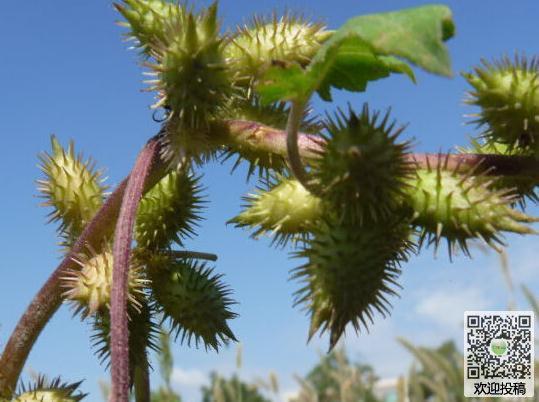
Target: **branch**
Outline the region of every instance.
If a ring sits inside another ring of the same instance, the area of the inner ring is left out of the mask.
[[[539,180],[539,160],[533,157],[490,154],[442,154],[419,153],[408,155],[409,160],[419,168],[423,168],[435,165],[440,160],[447,164],[448,169],[454,169],[460,172],[466,172],[475,167],[477,173],[502,176],[525,176]],[[224,139],[225,145],[239,152],[243,149],[262,150],[286,158],[287,154],[287,133],[252,121],[238,120],[227,120],[224,126],[219,128],[225,133]],[[312,134],[298,133],[298,139],[299,155],[304,162],[312,161],[318,157],[324,146],[324,141],[322,137]]]
[[[112,386],[110,398],[111,402],[127,402],[129,397],[129,338],[127,308],[128,279],[132,237],[138,206],[143,194],[143,190],[153,166],[159,159],[159,139],[153,138],[141,152],[129,177],[123,198],[114,236],[113,253],[113,275],[111,295],[111,366]]]
[[[0,399],[5,398],[9,399],[16,386],[19,377],[26,360],[37,338],[49,320],[62,303],[62,295],[61,278],[70,270],[79,267],[71,259],[90,245],[96,250],[100,249],[103,238],[113,231],[118,215],[122,198],[127,184],[127,179],[124,179],[109,197],[101,208],[85,228],[67,255],[38,292],[24,313],[10,337],[0,358]],[[166,174],[165,164],[155,163],[145,189],[147,191]],[[156,155],[159,150],[155,149]]]

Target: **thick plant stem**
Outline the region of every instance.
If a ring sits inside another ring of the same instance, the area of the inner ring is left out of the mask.
[[[114,237],[113,252],[113,277],[111,295],[111,387],[110,402],[127,402],[129,397],[129,358],[127,302],[128,277],[132,238],[137,209],[147,180],[153,166],[159,158],[159,139],[152,139],[141,152],[130,175],[123,198]]]
[[[147,358],[144,358],[139,366],[135,367],[134,374],[135,402],[150,402],[151,400],[150,384],[149,375],[149,367]]]
[[[95,250],[99,250],[103,237],[112,233],[119,212],[122,199],[127,183],[125,178],[108,198],[104,204],[85,228],[73,246],[71,250],[38,292],[22,316],[6,344],[0,360],[0,400],[4,398],[9,399],[15,388],[22,369],[31,350],[40,333],[61,304],[63,290],[61,286],[61,279],[67,271],[79,267],[72,258],[90,244]],[[165,164],[157,163],[153,167],[151,177],[145,188],[146,192],[166,174]],[[154,151],[158,154],[158,150]]]
[[[277,155],[287,158],[287,137],[286,132],[253,121],[239,120],[229,120],[219,129],[225,133],[223,140],[224,145],[238,151],[242,149],[261,151]],[[321,137],[310,134],[298,133],[297,139],[300,156],[303,160],[308,160],[316,157],[316,152],[322,150]]]
[[[491,175],[508,176],[524,176],[537,179],[539,184],[539,159],[531,156],[522,156],[487,154],[462,154],[419,153],[415,154],[408,154],[407,158],[418,168],[434,166],[440,161],[447,164],[448,168],[462,172],[466,172],[473,168],[478,172]],[[225,135],[225,145],[239,151],[241,147],[248,148],[254,148],[287,158],[287,132],[269,127],[253,121],[237,120],[227,120],[223,128]],[[312,134],[298,133],[297,141],[300,159],[307,161],[320,157],[319,152],[323,150],[324,144],[322,137]]]
[[[461,172],[466,172],[474,168],[476,173],[481,173],[489,175],[504,176],[519,176],[535,178],[539,185],[539,159],[529,156],[498,155],[496,154],[445,154],[419,153],[408,155],[409,160],[415,164],[419,168],[435,166],[440,162],[441,166],[446,166],[450,170],[455,170]]]

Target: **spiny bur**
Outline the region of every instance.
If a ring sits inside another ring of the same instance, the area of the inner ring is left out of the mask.
[[[159,99],[154,107],[164,107],[169,113],[169,127],[164,138],[165,142],[164,155],[168,160],[176,161],[182,157],[180,150],[188,156],[199,162],[212,155],[215,150],[210,137],[210,124],[218,115],[220,108],[224,107],[232,94],[232,87],[228,69],[223,54],[223,41],[219,34],[219,25],[217,19],[217,7],[216,3],[199,14],[188,12],[183,16],[167,20],[166,31],[168,43],[151,50],[151,54],[155,61],[150,66],[156,79],[149,81],[151,90],[157,91]]]
[[[37,181],[41,196],[46,200],[43,205],[52,207],[53,211],[49,215],[51,221],[59,221],[59,233],[65,238],[66,246],[76,239],[83,229],[103,204],[104,193],[107,188],[102,184],[103,180],[99,171],[95,170],[94,164],[90,159],[83,161],[82,156],[75,154],[73,141],[70,143],[67,150],[62,147],[55,136],[51,136],[51,142],[52,152],[39,155],[41,162],[40,169],[44,172],[45,178]]]
[[[279,18],[275,13],[271,19],[255,17],[251,24],[238,28],[227,45],[225,51],[226,57],[236,73],[235,81],[237,85],[249,86],[257,79],[267,66],[276,61],[287,62],[296,62],[303,66],[308,64],[323,42],[331,36],[333,32],[325,30],[324,24],[309,22],[299,17],[289,14]]]
[[[213,274],[213,270],[202,263],[190,260],[175,261],[167,257],[157,257],[149,264],[149,276],[151,280],[152,294],[158,309],[170,323],[171,328],[181,340],[189,345],[194,337],[197,348],[201,340],[206,348],[210,347],[217,350],[222,343],[227,343],[231,340],[236,341],[235,337],[228,325],[227,321],[236,317],[236,314],[229,310],[229,306],[234,303],[229,297],[231,292],[221,280],[222,276]]]
[[[397,282],[400,273],[399,264],[408,259],[408,254],[412,249],[409,241],[410,229],[407,223],[371,221],[360,226],[351,222],[327,221],[316,230],[312,239],[306,242],[305,246],[295,253],[295,257],[307,259],[306,263],[292,270],[292,278],[301,280],[303,286],[295,294],[295,305],[304,305],[304,309],[308,311],[311,320],[309,339],[318,331],[330,333],[330,350],[334,347],[344,332],[350,322],[357,333],[362,326],[368,330],[367,318],[372,324],[374,311],[378,311],[384,317],[390,313],[390,303],[386,297],[396,295],[395,287],[400,287]]]
[[[45,376],[40,375],[35,383],[26,385],[22,384],[19,391],[12,400],[12,402],[77,402],[83,399],[86,395],[77,390],[82,382],[82,381],[74,383],[63,383],[59,377],[52,380],[47,380]]]
[[[117,7],[127,20],[127,24],[136,38],[141,41],[149,59],[145,64],[152,70],[147,74],[154,77],[146,82],[150,85],[148,90],[157,92],[157,100],[152,108],[165,108],[167,123],[167,129],[163,136],[163,156],[175,168],[189,158],[201,162],[212,156],[216,150],[210,136],[210,124],[217,116],[221,108],[225,106],[232,95],[232,82],[223,52],[224,43],[219,31],[219,24],[217,18],[217,2],[196,14],[181,3],[169,6],[159,2],[149,4],[142,1],[130,1],[123,7]]]
[[[313,163],[313,176],[315,185],[320,187],[320,193],[323,198],[329,201],[343,218],[355,220],[360,222],[364,219],[386,218],[397,210],[407,184],[406,179],[411,173],[411,168],[406,156],[410,144],[406,142],[400,143],[397,140],[404,127],[395,129],[395,122],[389,122],[389,112],[380,118],[379,112],[370,113],[366,103],[360,115],[355,114],[350,108],[348,116],[341,111],[333,118],[328,117],[323,135],[326,144],[319,153],[320,158]]]
[[[110,301],[112,284],[113,268],[113,256],[110,244],[107,244],[101,252],[97,253],[90,248],[87,253],[80,253],[77,257],[72,259],[81,267],[76,270],[70,270],[62,279],[64,290],[63,296],[67,299],[72,302],[76,314],[80,312],[83,319],[98,312],[108,311]],[[140,308],[140,300],[143,294],[143,290],[147,282],[144,278],[141,267],[133,265],[129,271],[128,289],[128,302],[136,308]]]
[[[246,227],[255,229],[252,236],[256,238],[263,234],[270,234],[274,236],[273,243],[284,244],[291,239],[299,239],[315,228],[318,220],[323,216],[323,203],[321,199],[313,195],[296,180],[280,176],[272,181],[268,181],[264,186],[259,188],[257,192],[244,197],[245,204],[243,210],[240,214],[229,221],[229,223],[234,223],[236,227]]]
[[[201,218],[198,214],[202,207],[201,191],[200,178],[195,176],[186,169],[170,172],[145,194],[140,203],[138,209],[134,233],[134,237],[139,247],[149,250],[155,250],[169,248],[173,242],[182,245],[182,239],[194,235],[194,227]]]
[[[516,56],[513,62],[507,57],[492,63],[484,60],[480,67],[476,67],[473,73],[463,74],[473,89],[469,94],[468,104],[477,105],[481,109],[472,122],[484,128],[483,136],[490,142],[500,142],[512,147],[532,149],[535,155],[539,157],[539,60],[535,58],[529,61],[523,56]]]
[[[409,185],[406,199],[406,203],[412,210],[413,215],[412,224],[417,226],[420,231],[419,239],[421,244],[425,240],[438,246],[442,239],[446,238],[450,253],[458,247],[463,250],[465,254],[469,254],[467,243],[469,239],[481,239],[496,249],[498,244],[503,244],[502,232],[509,232],[525,234],[535,233],[527,224],[538,220],[511,208],[510,204],[515,199],[510,190],[504,189],[495,190],[492,184],[494,179],[488,180],[484,177],[474,175],[472,170],[466,174],[460,174],[455,170],[447,169],[447,161],[440,158],[437,164],[423,169],[417,169],[413,177],[408,180]]]

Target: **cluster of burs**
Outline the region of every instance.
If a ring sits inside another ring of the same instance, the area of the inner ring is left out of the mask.
[[[469,241],[478,239],[495,248],[502,244],[502,232],[533,233],[529,224],[537,220],[524,213],[525,201],[537,202],[533,177],[500,178],[471,171],[466,173],[440,156],[423,168],[413,162],[410,143],[399,139],[402,129],[386,114],[370,111],[367,106],[318,119],[306,114],[300,130],[313,136],[318,147],[302,157],[309,177],[309,191],[288,172],[286,156],[252,143],[229,140],[225,121],[249,121],[282,130],[286,127],[288,107],[284,102],[262,103],[255,88],[267,65],[278,63],[306,66],[323,43],[334,33],[323,26],[292,15],[255,18],[249,25],[224,32],[218,22],[216,4],[200,11],[161,0],[126,0],[116,6],[151,76],[149,89],[156,92],[155,108],[163,111],[162,155],[170,171],[143,196],[136,219],[129,282],[129,330],[131,379],[139,366],[147,364],[148,350],[156,347],[155,336],[163,323],[181,339],[215,349],[235,338],[227,322],[236,316],[231,307],[230,289],[204,260],[178,257],[171,248],[194,234],[204,203],[198,170],[208,160],[236,156],[249,164],[249,175],[259,171],[260,187],[245,199],[243,211],[231,220],[236,226],[252,228],[254,237],[269,233],[277,245],[288,245],[302,264],[292,271],[292,277],[302,282],[294,301],[306,309],[311,321],[309,337],[318,332],[329,332],[330,348],[337,343],[349,323],[357,331],[371,323],[376,312],[386,317],[390,308],[389,297],[396,294],[401,265],[424,246],[438,246],[445,239],[449,251],[468,253]],[[468,101],[480,108],[475,122],[482,131],[470,148],[458,150],[462,153],[539,156],[539,65],[518,57],[487,63],[464,76],[472,87]],[[42,155],[43,178],[38,185],[47,205],[52,207],[51,220],[59,222],[60,239],[66,252],[105,201],[106,188],[95,164],[75,153],[72,143],[66,150],[53,137],[51,153]],[[110,353],[109,314],[112,273],[112,242],[114,222],[100,248],[88,249],[75,259],[80,268],[63,277],[64,296],[83,319],[92,321],[97,354],[106,362]],[[15,401],[75,401],[83,398],[74,384],[62,385],[59,380],[48,382],[42,379],[34,386],[21,389]]]

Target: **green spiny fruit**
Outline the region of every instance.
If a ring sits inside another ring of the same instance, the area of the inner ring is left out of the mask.
[[[201,339],[206,348],[211,347],[217,350],[221,343],[227,343],[231,340],[237,341],[228,325],[227,320],[235,318],[236,314],[229,310],[229,306],[234,303],[229,297],[231,292],[221,280],[222,275],[214,275],[213,270],[202,263],[191,261],[174,261],[167,257],[155,257],[149,265],[149,274],[151,281],[151,287],[153,296],[159,309],[170,323],[172,330],[176,332],[176,337],[181,336],[181,342],[186,341],[189,346],[193,337],[197,348]]]
[[[50,221],[60,221],[59,231],[66,239],[66,246],[76,239],[86,225],[100,208],[103,202],[104,193],[106,189],[102,184],[103,180],[100,172],[95,170],[94,164],[90,159],[84,162],[81,155],[75,155],[73,141],[66,150],[62,147],[55,136],[51,136],[51,144],[52,150],[51,154],[44,153],[39,156],[41,163],[40,168],[45,175],[44,179],[38,181],[38,189],[46,200],[43,205],[55,208],[50,214]]]
[[[134,237],[139,246],[151,250],[155,250],[169,248],[173,241],[182,246],[182,238],[189,237],[195,234],[193,227],[201,218],[198,214],[202,204],[201,195],[202,189],[199,183],[201,179],[194,176],[185,170],[171,172],[158,182],[142,199],[139,205],[134,233]]]
[[[145,299],[138,308],[129,305],[128,313],[129,349],[130,378],[133,379],[134,368],[137,366],[142,366],[147,364],[147,350],[159,351],[158,340],[159,326],[151,320],[153,312]],[[110,315],[108,311],[104,313],[96,315],[93,322],[93,332],[91,339],[93,343],[93,347],[97,348],[96,354],[102,364],[110,365]]]
[[[291,62],[296,62],[304,66],[308,64],[323,42],[331,36],[332,32],[325,30],[323,24],[314,24],[289,14],[279,18],[274,14],[270,21],[255,17],[250,25],[238,28],[227,45],[225,51],[226,56],[237,74],[235,78],[236,84],[249,86],[269,64],[276,61]]]
[[[174,16],[166,21],[165,29],[168,43],[152,48],[150,54],[156,62],[149,65],[157,79],[148,81],[151,90],[157,91],[159,99],[153,108],[164,107],[168,112],[169,125],[164,137],[164,157],[175,165],[179,164],[185,156],[201,161],[212,155],[215,150],[210,137],[210,124],[217,116],[220,109],[226,105],[232,95],[232,86],[223,52],[223,41],[219,34],[219,25],[217,19],[217,6],[215,2],[212,6],[197,15],[190,12]]]
[[[513,204],[518,204],[523,210],[526,204],[526,200],[530,200],[534,203],[539,203],[539,195],[537,192],[537,187],[536,180],[523,176],[498,176],[492,184],[492,189],[510,189],[514,192],[515,198]],[[458,149],[460,153],[490,154],[516,156],[531,156],[531,152],[518,148],[511,147],[507,144],[495,142],[480,142],[476,139],[472,139],[470,148],[460,147]],[[487,180],[493,178],[489,177]]]
[[[127,21],[119,24],[130,29],[129,38],[137,41],[137,46],[141,48],[144,53],[148,54],[151,48],[154,48],[162,43],[167,43],[168,40],[165,29],[166,21],[179,16],[183,16],[185,12],[184,8],[176,4],[161,0],[124,0],[124,4],[115,3],[114,6],[122,15]]]
[[[516,56],[514,63],[506,57],[501,60],[490,63],[484,60],[482,66],[475,68],[474,73],[463,74],[473,88],[467,103],[481,107],[481,110],[474,121],[479,127],[485,127],[483,135],[489,142],[498,142],[507,144],[511,147],[526,148],[532,149],[536,156],[539,156],[539,61],[535,58],[528,62],[525,57]]]
[[[255,238],[262,234],[271,233],[275,236],[273,241],[279,244],[284,244],[291,238],[305,237],[308,232],[313,230],[323,213],[323,207],[321,199],[313,195],[296,180],[282,177],[278,177],[274,182],[268,181],[264,187],[259,188],[257,192],[244,198],[247,203],[241,213],[228,223],[234,223],[236,227],[243,227],[256,228],[253,234]]]
[[[406,179],[411,173],[411,167],[406,156],[409,146],[409,142],[401,143],[395,142],[405,127],[394,130],[395,122],[388,123],[389,113],[385,114],[379,123],[379,112],[370,114],[366,103],[359,117],[351,109],[347,117],[341,110],[334,120],[329,117],[325,125],[326,132],[323,136],[326,142],[324,149],[320,153],[320,158],[314,163],[313,174],[316,185],[320,186],[320,195],[334,205],[336,212],[345,218],[360,221],[366,218],[374,220],[387,217],[399,207],[406,185]]]
[[[241,90],[239,95],[233,98],[228,107],[223,109],[223,119],[249,121],[260,123],[259,128],[254,134],[249,130],[242,134],[228,137],[225,141],[226,147],[221,156],[222,163],[235,155],[236,159],[232,169],[233,172],[240,164],[244,160],[249,163],[247,179],[258,169],[258,176],[268,179],[272,172],[283,174],[286,169],[286,158],[270,149],[263,149],[258,138],[267,135],[267,131],[276,129],[284,130],[288,119],[289,107],[283,102],[278,102],[267,105],[261,103],[259,97],[250,90]],[[310,108],[306,108],[300,130],[309,133],[318,132],[320,128],[316,116],[312,116]]]
[[[113,266],[113,255],[110,245],[106,245],[100,253],[90,250],[89,255],[82,253],[76,258],[72,259],[82,268],[79,270],[71,270],[62,279],[65,290],[63,296],[72,302],[75,310],[75,314],[80,313],[85,318],[98,312],[107,311],[109,306],[112,286]],[[129,271],[128,289],[129,287],[128,301],[136,308],[140,308],[140,299],[143,294],[143,289],[147,282],[143,277],[141,268],[133,265]]]
[[[368,329],[366,318],[373,322],[374,309],[385,317],[389,312],[390,303],[386,296],[397,295],[392,286],[400,287],[396,281],[400,273],[399,264],[407,259],[411,246],[408,240],[410,233],[409,224],[398,222],[365,221],[362,226],[350,221],[345,222],[329,222],[320,225],[314,235],[301,250],[295,253],[295,257],[306,258],[307,262],[292,271],[292,278],[299,278],[305,285],[295,293],[295,305],[303,304],[310,315],[311,321],[309,339],[319,330],[330,332],[330,350],[334,347],[344,332],[347,324],[351,323],[357,333],[362,325]]]
[[[474,238],[481,239],[496,249],[496,244],[502,244],[502,231],[526,234],[535,232],[527,224],[538,220],[509,207],[514,198],[509,190],[493,190],[491,181],[487,181],[484,177],[474,176],[472,171],[465,175],[447,169],[447,161],[440,158],[437,164],[424,169],[418,169],[413,177],[408,180],[407,203],[413,211],[412,223],[421,229],[420,243],[427,239],[429,244],[433,243],[438,246],[442,238],[446,238],[450,254],[457,245],[468,255],[467,241]]]
[[[11,402],[77,402],[83,399],[87,395],[76,391],[82,382],[83,381],[69,384],[63,383],[59,377],[49,381],[45,377],[40,375],[35,384],[31,384],[27,386],[23,384],[19,392]]]

